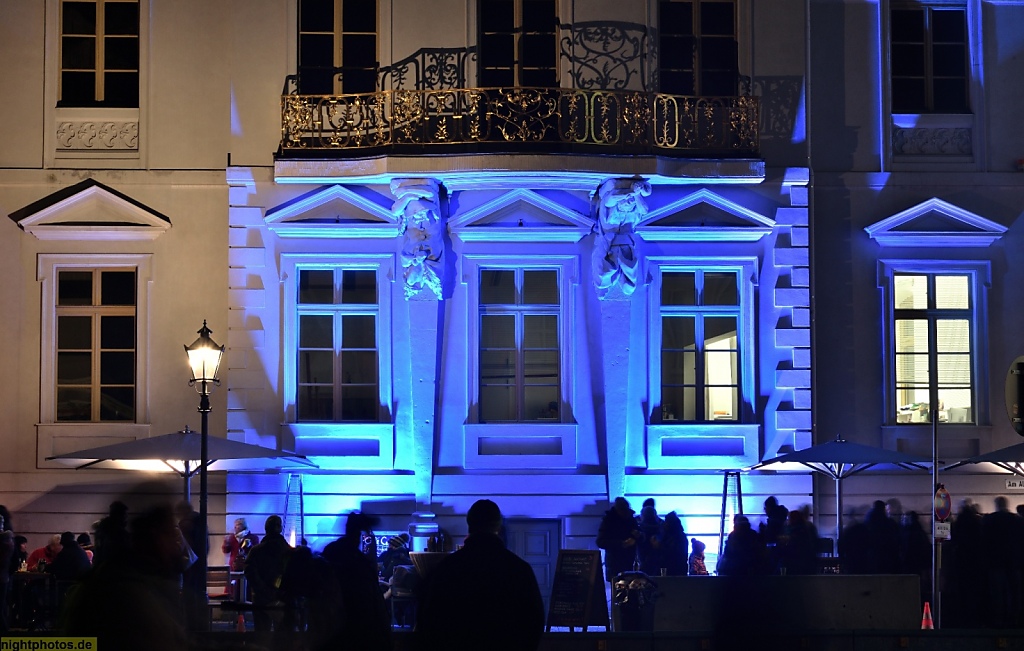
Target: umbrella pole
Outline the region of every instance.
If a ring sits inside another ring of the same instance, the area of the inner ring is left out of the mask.
[[[189,466],[189,461],[185,459],[184,466],[184,471],[183,475],[184,481],[184,488],[183,492],[185,502],[190,502],[190,490],[191,470]]]
[[[835,479],[835,484],[836,524],[835,536],[836,544],[836,553],[838,556],[839,542],[842,530],[842,503],[841,478],[837,476]]]

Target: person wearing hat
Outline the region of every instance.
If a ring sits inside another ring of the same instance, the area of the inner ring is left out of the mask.
[[[412,565],[410,553],[408,546],[410,538],[407,533],[402,533],[398,535],[390,537],[388,541],[388,547],[378,558],[378,563],[381,567],[381,575],[384,580],[390,580],[394,573],[395,567],[401,565]]]
[[[466,517],[469,534],[462,549],[450,554],[424,577],[419,597],[416,630],[421,649],[444,649],[448,651],[474,651],[478,649],[497,651],[529,651],[537,649],[543,632],[545,616],[542,597],[532,568],[528,563],[507,549],[499,533],[504,522],[499,506],[490,500],[482,499],[473,504]]]
[[[67,531],[60,535],[61,550],[56,555],[52,563],[47,566],[47,572],[51,573],[59,581],[72,581],[79,578],[90,569],[91,564],[85,550],[78,544],[74,533]]]

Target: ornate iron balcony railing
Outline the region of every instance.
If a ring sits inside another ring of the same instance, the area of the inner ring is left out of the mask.
[[[419,154],[444,151],[491,152],[548,151],[613,154],[651,154],[668,156],[749,158],[759,156],[758,98],[751,96],[725,97],[693,97],[641,92],[547,88],[472,88],[431,90],[389,90],[373,93],[334,96],[289,94],[282,96],[282,138],[278,157],[358,157],[381,153]]]

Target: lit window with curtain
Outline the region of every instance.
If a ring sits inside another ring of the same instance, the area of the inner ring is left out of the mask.
[[[741,418],[741,346],[741,295],[738,284],[739,276],[735,271],[702,269],[684,270],[663,269],[661,273],[660,294],[660,361],[661,365],[660,408],[652,416],[652,421],[667,424],[678,422],[738,422]]]
[[[61,0],[60,5],[60,68],[57,107],[89,107],[134,108],[139,107],[140,50],[139,43],[140,9],[138,0]]]
[[[557,39],[557,0],[478,0],[477,9],[479,27],[478,46],[479,83],[481,87],[554,87],[558,85],[557,64],[558,60]]]
[[[378,273],[375,269],[344,268],[299,269],[296,293],[297,324],[296,397],[296,417],[299,422],[381,422],[381,411],[378,328],[379,324]]]
[[[377,0],[299,0],[298,64],[299,90],[302,94],[327,95],[376,92],[377,88],[379,29]]]
[[[893,3],[890,19],[890,61],[891,111],[895,114],[912,114],[933,113],[954,114],[969,113],[969,49],[967,8],[961,4]]]
[[[93,269],[76,268],[57,270],[55,319],[56,336],[55,421],[60,422],[89,422],[134,421],[136,416],[136,269]]]
[[[973,380],[974,353],[972,343],[974,312],[970,276],[966,274],[928,274],[896,273],[892,279],[895,400],[892,417],[898,424],[930,422],[937,417],[939,423],[974,423]],[[937,405],[931,403],[934,394]]]
[[[481,423],[541,421],[560,421],[561,389],[560,321],[561,317],[559,268],[485,268],[479,270],[479,411]]]
[[[660,93],[697,96],[735,96],[738,92],[738,57],[736,4],[734,0],[661,0],[658,4],[658,68]]]

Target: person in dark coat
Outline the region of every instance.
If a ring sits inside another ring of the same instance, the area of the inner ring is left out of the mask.
[[[493,501],[484,499],[474,503],[466,516],[469,534],[462,549],[448,556],[424,577],[418,597],[419,608],[416,631],[419,650],[474,651],[481,649],[493,651],[531,651],[538,648],[544,627],[545,615],[539,587],[531,566],[506,548],[498,534],[503,521],[500,509]]]
[[[779,553],[780,569],[784,568],[786,574],[799,575],[810,575],[818,573],[817,556],[818,534],[816,527],[807,518],[803,511],[798,510],[789,511],[786,534],[780,541]]]
[[[921,523],[919,514],[912,510],[903,515],[900,534],[901,571],[906,574],[917,574],[920,578],[921,602],[922,609],[925,601],[930,601],[932,573],[931,565],[932,549],[931,539]]]
[[[689,541],[679,517],[674,510],[665,515],[662,542],[663,558],[668,576],[684,576],[688,574],[688,561]]]
[[[327,545],[321,555],[331,565],[341,591],[340,636],[335,646],[339,648],[391,648],[391,619],[380,588],[376,556],[364,553],[361,548],[363,532],[370,531],[375,519],[358,511],[348,515],[343,536]]]
[[[946,583],[943,590],[942,623],[943,628],[981,628],[984,624],[984,600],[977,597],[985,593],[985,574],[982,541],[982,518],[973,502],[967,499],[962,504],[951,526],[951,538],[942,546],[943,561],[946,568]]]
[[[900,539],[899,526],[887,515],[885,502],[877,499],[865,517],[868,569],[868,573],[875,574],[896,574],[900,572]]]
[[[209,615],[207,611],[206,573],[207,563],[197,561],[185,568],[182,574],[182,599],[189,630],[200,631],[209,629]],[[206,531],[206,524],[188,501],[182,500],[175,506],[175,514],[178,519],[178,525],[186,543],[198,559],[207,559],[209,546]]]
[[[615,577],[619,574],[633,569],[634,562],[638,561],[637,546],[643,537],[635,518],[635,512],[631,509],[628,501],[623,497],[616,497],[613,507],[606,512],[600,524],[596,540],[596,546],[605,551],[605,577],[610,582],[614,582]]]
[[[986,611],[988,615],[988,625],[995,628],[1010,628],[1019,625],[1022,581],[1022,562],[1024,555],[1022,544],[1024,540],[1024,520],[1009,510],[1007,498],[1001,495],[995,498],[995,511],[984,516],[982,520],[982,545],[984,565],[988,586],[988,602]]]
[[[2,517],[0,517],[0,633],[7,633],[9,629],[8,616],[8,597],[10,585],[10,571],[11,561],[14,556],[15,548],[14,535],[12,531],[6,530]]]
[[[47,565],[47,572],[51,573],[59,581],[73,581],[78,579],[90,569],[91,565],[85,550],[78,544],[74,532],[65,532],[61,535],[60,542],[62,547],[51,564]]]
[[[271,631],[276,626],[287,630],[291,622],[281,617],[274,618],[280,613],[271,613],[268,608],[281,608],[286,616],[291,614],[285,607],[285,592],[282,585],[287,567],[293,549],[282,535],[283,525],[281,518],[276,515],[270,515],[265,522],[265,535],[262,541],[251,550],[246,560],[245,575],[252,593],[254,627],[258,631]]]
[[[758,534],[754,532],[748,518],[742,515],[735,515],[734,520],[734,528],[727,537],[722,556],[717,567],[718,574],[732,576],[750,576],[764,573],[764,547]]]
[[[99,565],[112,558],[125,556],[129,552],[131,544],[128,528],[128,506],[120,501],[115,501],[109,505],[109,514],[97,523],[95,529],[95,540],[93,564]]]
[[[643,537],[638,546],[638,553],[641,563],[640,570],[651,576],[659,575],[661,568],[667,568],[663,541],[664,533],[664,520],[658,516],[654,506],[647,506],[642,508],[638,525]]]

